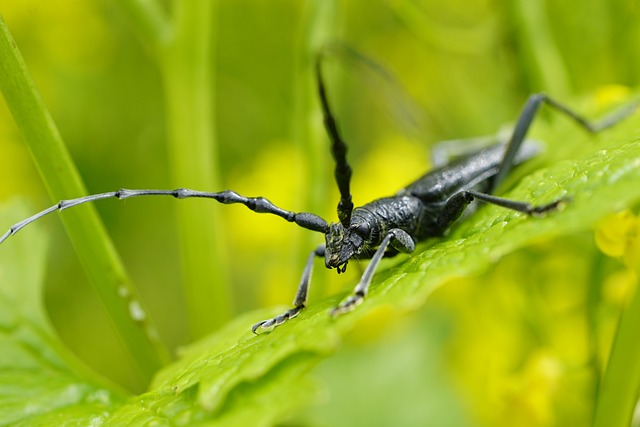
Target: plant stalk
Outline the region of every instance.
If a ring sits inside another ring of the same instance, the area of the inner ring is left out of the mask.
[[[215,127],[214,80],[215,0],[188,0],[175,3],[172,37],[161,52],[160,65],[165,87],[167,110],[167,120],[172,181],[176,187],[189,187],[218,192],[221,187],[217,172],[218,152]],[[187,308],[192,339],[202,337],[227,321],[234,312],[223,247],[224,231],[219,219],[219,207],[205,203],[184,203],[177,207],[181,260]]]
[[[131,307],[136,304],[144,310],[137,292],[126,272],[120,259],[93,206],[85,205],[59,215],[69,237],[106,310],[119,337],[144,381],[148,382],[152,374],[169,360],[168,353],[160,341],[154,324],[147,314],[143,319],[135,320],[131,313]],[[0,89],[19,129],[30,151],[52,200],[62,200],[86,195],[87,191],[58,130],[3,20],[0,17]]]

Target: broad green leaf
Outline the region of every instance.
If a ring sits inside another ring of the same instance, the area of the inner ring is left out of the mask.
[[[109,425],[127,426],[150,425],[154,423],[177,425],[269,426],[294,411],[310,403],[316,395],[315,386],[303,375],[312,367],[335,350],[338,336],[335,332],[326,332],[333,337],[321,336],[321,332],[305,329],[304,324],[297,328],[299,333],[279,340],[277,335],[256,337],[252,334],[247,326],[255,319],[256,313],[251,313],[237,319],[217,333],[189,347],[178,362],[158,374],[150,392],[134,398],[109,419]],[[297,341],[301,335],[318,334],[318,344],[305,347],[309,340]]]
[[[198,420],[204,425],[210,420],[224,421],[230,425],[246,425],[248,412],[265,423],[285,413],[282,406],[283,399],[293,407],[303,404],[308,396],[301,394],[299,376],[336,350],[341,337],[356,326],[361,319],[380,309],[392,307],[408,310],[418,308],[434,289],[451,278],[480,274],[508,253],[534,242],[587,229],[605,214],[640,200],[640,144],[636,139],[620,142],[634,127],[632,120],[601,139],[582,138],[574,132],[573,138],[584,144],[583,150],[591,153],[574,160],[566,160],[524,178],[507,196],[540,204],[563,198],[570,198],[564,210],[541,218],[536,218],[494,207],[487,206],[454,230],[449,238],[434,244],[396,267],[378,274],[367,301],[353,313],[332,320],[326,313],[339,301],[334,297],[312,305],[296,319],[278,328],[269,335],[253,336],[249,330],[251,323],[264,317],[264,313],[248,315],[235,321],[218,334],[186,348],[181,359],[158,373],[149,393],[134,399],[114,415],[117,425],[134,425],[169,420],[177,425],[193,425]],[[385,314],[391,322],[395,313],[388,310]]]
[[[377,275],[367,300],[355,312],[333,319],[326,314],[339,300],[340,296],[313,303],[298,317],[267,335],[254,336],[250,330],[251,323],[282,311],[283,307],[240,316],[217,333],[185,348],[177,361],[159,372],[147,392],[119,406],[119,400],[103,388],[94,386],[91,377],[65,362],[56,352],[57,344],[52,338],[36,340],[34,345],[52,359],[48,364],[39,360],[30,362],[35,380],[28,383],[26,374],[18,381],[6,377],[2,384],[22,384],[23,390],[10,396],[29,394],[18,411],[14,410],[6,422],[16,421],[31,413],[34,403],[30,397],[40,396],[41,403],[37,405],[39,419],[26,417],[25,424],[52,422],[67,415],[74,419],[91,420],[94,425],[227,425],[231,426],[272,425],[308,403],[315,395],[315,388],[304,374],[334,352],[345,334],[354,329],[361,320],[373,313],[384,314],[387,321],[392,321],[397,311],[417,309],[433,290],[451,278],[481,274],[508,253],[534,242],[589,229],[601,216],[640,201],[640,144],[635,134],[635,117],[597,138],[588,138],[573,128],[564,136],[556,131],[553,141],[569,140],[579,148],[574,156],[525,177],[505,196],[541,204],[561,198],[569,200],[564,210],[539,219],[487,205],[455,228],[448,238],[424,243],[414,256]],[[8,332],[24,328],[11,325],[35,324],[42,328],[36,288],[10,287],[5,293],[7,309],[2,311],[2,321]],[[28,280],[35,281],[39,274],[33,261],[27,261],[38,246],[30,242],[14,242],[11,251],[4,250],[3,255],[15,269],[14,274],[36,275]],[[4,352],[7,362],[6,375],[15,375],[28,358],[10,355],[22,350],[23,339],[9,333],[8,339],[16,350]],[[25,283],[25,279],[8,277],[1,283]],[[63,404],[61,391],[66,389],[72,403]],[[110,396],[103,400],[95,398],[96,394]],[[15,313],[23,306],[25,314]],[[99,410],[92,405],[103,405]]]
[[[110,386],[104,384],[68,354],[53,332],[42,304],[42,284],[44,273],[46,240],[42,234],[33,231],[29,234],[1,248],[0,253],[0,425],[46,426],[51,425],[95,425],[100,423],[112,409],[123,401],[122,394]],[[5,224],[27,214],[27,210],[15,204],[0,212],[0,221]]]

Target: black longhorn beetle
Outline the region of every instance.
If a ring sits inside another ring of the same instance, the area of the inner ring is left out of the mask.
[[[364,300],[375,271],[382,258],[414,251],[416,243],[430,237],[442,236],[462,215],[470,203],[476,200],[510,209],[530,215],[542,215],[561,206],[568,199],[560,199],[545,205],[533,206],[527,202],[511,200],[491,195],[512,168],[538,154],[538,147],[532,144],[524,144],[526,135],[538,110],[544,103],[567,116],[588,132],[595,133],[613,125],[633,112],[637,105],[637,101],[593,124],[543,93],[531,95],[524,106],[508,141],[488,146],[449,164],[442,165],[427,173],[392,196],[378,199],[359,207],[354,207],[350,190],[351,168],[346,158],[347,148],[330,107],[321,70],[322,55],[318,55],[315,65],[318,92],[326,130],[331,142],[331,152],[335,161],[335,178],[341,197],[337,207],[339,222],[331,224],[316,214],[304,212],[297,213],[279,208],[264,197],[245,197],[233,191],[207,192],[181,188],[174,190],[142,189],[124,189],[61,201],[55,205],[13,225],[0,239],[1,243],[27,225],[52,212],[103,199],[114,198],[123,199],[141,196],[172,196],[179,199],[192,198],[209,198],[224,204],[240,203],[256,212],[276,215],[303,228],[325,234],[325,242],[312,251],[306,262],[292,308],[277,317],[256,323],[252,328],[252,332],[268,331],[299,314],[305,306],[315,257],[324,257],[326,268],[345,272],[349,259],[371,259],[352,294],[329,312],[333,316],[351,311]]]

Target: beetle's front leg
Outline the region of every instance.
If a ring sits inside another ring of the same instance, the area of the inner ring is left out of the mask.
[[[286,321],[295,317],[300,313],[305,306],[315,258],[325,256],[325,245],[320,245],[310,254],[305,265],[297,292],[293,302],[293,307],[282,314],[271,319],[261,321],[257,323],[252,327],[252,331],[256,334],[260,332],[269,332]]]
[[[371,259],[352,295],[339,305],[330,311],[330,316],[337,316],[353,310],[358,305],[362,303],[367,293],[373,276],[389,245],[398,251],[404,253],[412,253],[415,249],[415,242],[409,234],[398,228],[390,230],[381,243]]]

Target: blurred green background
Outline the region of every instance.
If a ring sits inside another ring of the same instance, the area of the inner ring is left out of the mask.
[[[223,0],[217,2],[212,73],[215,110],[212,116],[219,143],[217,169],[222,186],[248,196],[262,195],[288,210],[311,210],[335,221],[336,198],[328,150],[316,151],[302,140],[314,138],[326,143],[313,96],[309,32],[316,31],[319,42],[340,41],[373,58],[393,74],[395,83],[338,55],[328,57],[329,88],[354,170],[353,191],[356,205],[392,193],[420,175],[429,165],[429,147],[441,140],[492,134],[515,119],[528,94],[542,90],[573,105],[607,85],[637,86],[639,75],[640,21],[637,2],[624,0],[551,1],[527,0],[387,0],[326,2],[326,18],[313,16],[320,2],[284,0],[269,1]],[[633,280],[625,268],[601,256],[588,234],[540,244],[507,257],[488,276],[443,286],[420,313],[389,322],[381,318],[346,341],[343,351],[318,369],[317,376],[326,386],[323,403],[292,421],[312,425],[564,426],[585,424],[590,419],[597,383],[620,306]],[[3,0],[0,9],[91,193],[127,188],[170,188],[166,97],[158,65],[118,2],[87,0]],[[193,201],[139,200],[101,202],[96,205],[167,346],[172,350],[192,340],[181,283],[175,205]],[[256,215],[242,207],[197,202],[206,210],[215,211],[225,232],[219,238],[227,268],[220,278],[233,289],[234,313],[291,301],[307,254],[322,239],[275,218]],[[129,378],[129,368],[105,314],[56,218],[41,220],[51,237],[46,304],[62,338],[90,366],[136,391],[144,386]],[[51,204],[8,110],[0,103],[0,199],[25,198],[35,211]],[[352,287],[357,277],[357,267],[340,280],[318,268],[311,300]],[[592,291],[603,300],[594,314]]]

